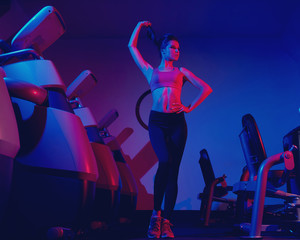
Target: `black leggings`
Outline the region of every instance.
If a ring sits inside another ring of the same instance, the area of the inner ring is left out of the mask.
[[[152,146],[158,158],[159,163],[154,182],[154,210],[161,210],[162,200],[165,196],[164,211],[164,218],[169,219],[174,208],[176,201],[178,189],[178,185],[177,183],[180,163],[182,158],[187,136],[187,128],[184,113],[167,113],[152,111],[151,110],[149,122],[149,135]]]

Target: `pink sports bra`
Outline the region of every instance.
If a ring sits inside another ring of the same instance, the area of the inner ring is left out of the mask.
[[[153,92],[155,89],[165,87],[171,87],[179,89],[181,89],[184,82],[184,74],[177,68],[175,68],[171,71],[161,71],[157,68],[153,70],[153,71],[150,83],[151,92]]]

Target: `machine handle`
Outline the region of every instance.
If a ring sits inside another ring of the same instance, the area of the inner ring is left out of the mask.
[[[21,50],[15,51],[3,54],[0,55],[0,65],[4,65],[5,63],[15,57],[21,59],[26,58],[32,55],[33,59],[42,59],[42,58],[35,50],[31,49],[23,49]]]
[[[107,128],[108,126],[116,120],[119,115],[116,109],[113,109],[109,111],[98,123],[98,128],[101,129]]]
[[[296,150],[298,150],[297,146],[293,145],[292,146],[289,150],[290,151],[285,151],[283,154],[284,164],[285,162],[285,168],[288,170],[293,170],[295,166],[294,161],[294,157],[292,152]]]
[[[97,81],[97,80],[94,74],[89,70],[85,70],[71,83],[67,89],[66,94],[66,95],[69,100],[74,99],[78,97],[82,97],[92,88],[96,85]]]

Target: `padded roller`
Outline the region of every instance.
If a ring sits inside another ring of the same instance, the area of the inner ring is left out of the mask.
[[[9,92],[11,97],[14,97],[26,100],[36,104],[41,105],[46,101],[47,97],[47,90],[45,90],[45,89],[30,83],[22,81],[9,78],[5,78],[5,81]]]

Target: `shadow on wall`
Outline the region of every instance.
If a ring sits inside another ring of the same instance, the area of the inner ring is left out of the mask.
[[[158,161],[151,144],[149,141],[133,159],[130,159],[129,155],[124,155],[126,160],[133,172],[134,177],[139,180],[137,181],[138,189],[138,194],[137,209],[153,209],[153,194],[149,194],[144,186],[141,181],[142,178]]]
[[[158,160],[152,147],[150,141],[145,144],[145,145],[137,154],[132,160],[129,155],[127,155],[122,152],[126,162],[129,166],[137,183],[138,189],[137,209],[153,209],[153,194],[149,194],[144,186],[141,181],[142,177],[158,162]],[[128,138],[133,132],[133,128],[126,128],[117,136],[117,140],[121,146]]]

